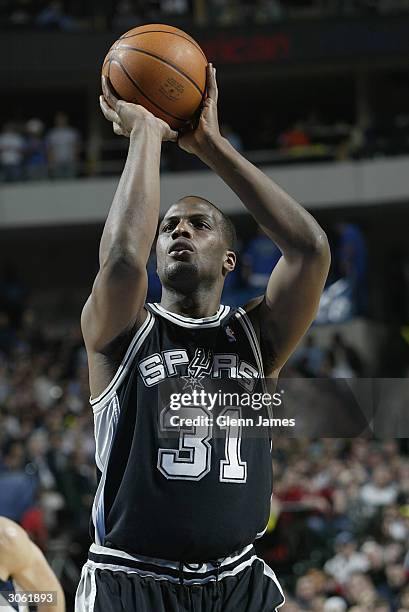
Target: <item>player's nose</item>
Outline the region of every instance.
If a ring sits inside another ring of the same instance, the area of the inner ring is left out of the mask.
[[[176,239],[176,238],[181,236],[186,237],[191,237],[191,228],[187,220],[181,219],[178,223],[173,230],[171,235],[172,239]]]

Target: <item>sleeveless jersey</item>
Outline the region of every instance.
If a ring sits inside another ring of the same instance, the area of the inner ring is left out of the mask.
[[[251,543],[264,532],[269,516],[272,482],[271,442],[268,428],[258,428],[257,435],[243,436],[244,428],[205,423],[190,427],[170,428],[170,417],[177,413],[163,400],[174,382],[188,393],[203,386],[203,382],[240,384],[261,392],[263,379],[262,359],[255,331],[245,311],[222,305],[214,316],[198,319],[192,319],[167,311],[159,304],[146,304],[147,318],[132,340],[121,364],[109,386],[96,398],[90,400],[94,414],[98,484],[92,511],[91,528],[95,543],[130,553],[183,562],[202,562],[225,557]],[[206,409],[195,407],[186,409],[192,417],[206,416]],[[241,407],[225,408],[225,415],[240,417]]]

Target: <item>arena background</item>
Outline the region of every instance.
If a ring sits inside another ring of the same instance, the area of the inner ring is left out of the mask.
[[[127,140],[114,135],[99,111],[100,66],[106,51],[119,34],[136,25],[155,22],[177,25],[195,37],[217,68],[220,93],[220,118],[224,135],[315,215],[329,236],[334,261],[316,322],[286,368],[286,375],[313,378],[409,379],[409,2],[405,0],[116,0],[82,3],[75,0],[0,0],[0,89],[1,93],[0,176],[0,513],[21,523],[43,550],[66,591],[68,610],[73,610],[73,596],[89,543],[88,522],[95,484],[92,414],[88,402],[87,364],[78,319],[97,269],[99,238],[126,154]],[[335,439],[276,439],[274,457],[274,495],[268,532],[258,544],[259,552],[275,570],[286,589],[287,602],[282,612],[400,612],[409,611],[409,468],[407,415],[404,427],[391,438]],[[240,238],[238,271],[228,279],[224,303],[240,304],[263,291],[264,282],[279,254],[257,229],[235,196],[194,158],[167,144],[162,157],[162,212],[182,194],[204,195],[232,216]],[[150,302],[160,299],[153,255],[149,264]]]

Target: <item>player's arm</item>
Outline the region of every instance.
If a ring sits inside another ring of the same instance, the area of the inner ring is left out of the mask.
[[[279,247],[283,255],[271,274],[265,295],[250,303],[246,308],[259,327],[264,361],[267,375],[276,375],[314,319],[330,265],[330,251],[325,233],[311,215],[276,184],[235,150],[226,139],[220,135],[217,114],[217,87],[214,69],[210,66],[208,70],[208,94],[197,129],[178,140],[184,150],[195,154],[221,177],[237,195],[266,233]]]
[[[103,80],[103,95],[100,99],[101,108],[105,117],[112,122],[115,133],[128,136],[130,140],[127,158],[104,228],[100,244],[99,257],[99,271],[94,282],[91,294],[83,310],[81,321],[83,333],[88,352],[102,352],[113,340],[134,326],[143,315],[143,308],[147,291],[147,277],[146,266],[158,223],[160,202],[159,175],[161,144],[163,140],[176,140],[176,135],[165,122],[158,119],[141,106],[124,102],[116,99]]]
[[[53,603],[47,603],[39,605],[39,612],[65,612],[65,597],[60,584],[41,551],[30,539],[24,530],[14,522],[4,517],[0,517],[0,579],[5,580],[12,578],[18,585],[24,591],[53,593]]]

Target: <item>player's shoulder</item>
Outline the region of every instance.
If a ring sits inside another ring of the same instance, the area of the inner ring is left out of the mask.
[[[22,527],[10,519],[4,516],[0,516],[0,546],[3,547],[8,544],[13,544],[19,539],[29,539],[26,533]]]
[[[242,306],[240,310],[244,312],[250,320],[259,337],[259,332],[263,325],[263,311],[265,303],[265,294],[258,296],[251,299]]]
[[[25,531],[16,523],[10,519],[4,516],[0,516],[0,536],[7,538],[14,538],[19,536],[17,535],[25,534]]]
[[[13,552],[17,549],[28,544],[30,540],[25,530],[16,523],[6,517],[0,516],[0,552],[3,556],[8,553]]]

